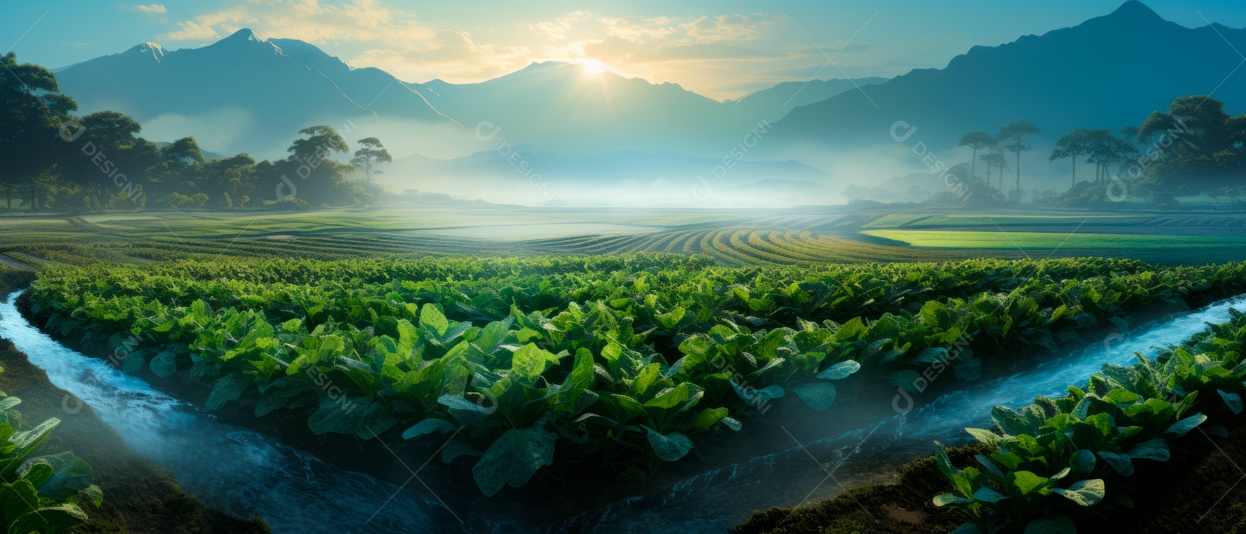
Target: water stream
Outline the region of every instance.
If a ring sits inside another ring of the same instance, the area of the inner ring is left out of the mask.
[[[213,506],[239,515],[261,515],[276,533],[351,532],[671,532],[721,532],[744,519],[754,510],[793,505],[835,495],[849,485],[866,481],[915,457],[930,454],[932,440],[955,445],[969,441],[964,426],[990,427],[989,410],[994,405],[1020,406],[1031,402],[1035,395],[1061,396],[1067,385],[1081,383],[1104,363],[1129,364],[1136,352],[1151,355],[1204,329],[1206,324],[1227,321],[1233,301],[1223,301],[1193,312],[1154,323],[1131,335],[1048,363],[1017,375],[979,383],[941,397],[906,414],[890,416],[864,428],[825,436],[790,435],[790,447],[683,479],[661,489],[548,525],[530,525],[501,517],[502,502],[495,510],[449,510],[436,495],[411,491],[420,484],[413,479],[406,490],[364,474],[343,470],[256,432],[225,423],[110,366],[106,361],[75,353],[29,324],[15,307],[16,292],[0,304],[0,337],[11,340],[35,365],[45,370],[53,384],[79,397],[132,448],[172,471],[184,488]]]
[[[988,415],[994,405],[1018,407],[1031,403],[1036,395],[1063,397],[1069,385],[1082,385],[1107,362],[1125,366],[1136,361],[1135,352],[1152,357],[1171,345],[1178,344],[1207,328],[1207,323],[1221,323],[1230,319],[1230,308],[1246,309],[1246,301],[1240,297],[1221,301],[1199,310],[1154,322],[1128,335],[1115,337],[1076,353],[1047,362],[1022,373],[979,383],[945,395],[904,414],[895,414],[863,428],[824,437],[788,434],[790,448],[709,471],[673,484],[664,491],[629,499],[570,519],[559,526],[557,531],[606,533],[625,532],[685,532],[722,531],[745,520],[752,512],[776,506],[793,506],[834,496],[852,485],[875,479],[881,473],[887,473],[914,458],[931,455],[934,440],[955,446],[973,441],[963,428],[995,428]]]
[[[256,432],[225,423],[191,405],[158,391],[142,380],[116,369],[103,360],[86,356],[65,347],[28,323],[14,305],[18,293],[13,293],[0,306],[0,337],[10,340],[35,365],[45,370],[52,384],[79,397],[134,450],[172,471],[184,489],[202,498],[209,505],[242,516],[260,515],[275,533],[357,532],[410,533],[458,532],[469,529],[431,495],[423,498],[365,474],[343,470]],[[470,531],[494,530],[493,526],[471,525]]]

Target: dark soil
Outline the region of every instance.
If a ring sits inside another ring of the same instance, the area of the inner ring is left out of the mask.
[[[932,456],[912,461],[897,470],[898,479],[895,483],[866,486],[851,489],[831,499],[795,508],[773,508],[755,513],[744,523],[734,529],[737,534],[854,533],[880,533],[913,534],[950,532],[965,523],[966,519],[955,511],[933,506],[932,496],[949,490],[946,479],[939,470]],[[955,465],[967,465],[973,461],[973,454],[983,453],[984,447],[979,445],[948,449],[950,457]]]
[[[1238,415],[1227,438],[1214,437],[1198,430],[1192,432],[1174,446],[1172,460],[1164,463],[1146,462],[1146,469],[1135,473],[1132,497],[1135,509],[1117,510],[1078,525],[1083,532],[1128,532],[1140,534],[1246,533],[1246,448],[1246,426]]]

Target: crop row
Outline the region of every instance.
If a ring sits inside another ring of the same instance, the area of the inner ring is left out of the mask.
[[[163,378],[178,375],[210,387],[208,409],[239,401],[261,416],[280,410],[305,416],[312,432],[409,439],[454,436],[443,452],[445,462],[471,462],[477,484],[488,494],[522,484],[553,460],[556,442],[575,461],[677,460],[690,452],[695,435],[722,426],[739,429],[746,417],[773,402],[800,403],[822,411],[834,404],[840,379],[913,388],[919,370],[938,361],[951,364],[961,380],[977,380],[983,360],[1074,340],[1088,328],[1161,298],[1240,291],[1246,282],[1243,265],[1153,271],[1138,262],[1111,260],[1024,262],[977,260],[948,264],[825,266],[813,268],[723,268],[697,257],[642,255],[513,259],[355,260],[332,262],[266,260],[166,263],[146,269],[108,267],[48,269],[33,286],[31,309],[55,332],[137,345],[122,364],[130,373],[145,369]],[[955,347],[960,357],[949,363],[949,349]]]
[[[991,448],[990,454],[977,456],[977,467],[955,468],[941,446],[935,451],[941,469],[951,482],[954,491],[936,496],[935,505],[956,507],[971,521],[956,532],[977,533],[1008,531],[1074,533],[1076,520],[1115,508],[1132,508],[1131,495],[1144,488],[1134,475],[1149,463],[1169,461],[1171,444],[1196,428],[1209,435],[1228,436],[1224,426],[1215,425],[1243,412],[1242,394],[1246,391],[1246,316],[1235,312],[1232,321],[1217,325],[1182,346],[1151,359],[1140,356],[1132,367],[1107,364],[1090,378],[1085,388],[1070,386],[1068,395],[1058,399],[1038,397],[1035,403],[1017,410],[998,405],[991,413],[998,430],[968,429],[971,434]]]

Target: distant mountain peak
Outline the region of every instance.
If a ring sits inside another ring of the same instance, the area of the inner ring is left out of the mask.
[[[284,55],[282,48],[272,41],[259,37],[254,31],[249,28],[243,28],[236,31],[232,34],[204,48],[227,51],[238,50],[258,50],[264,53],[270,52],[276,55]]]
[[[242,28],[219,42],[249,41],[260,42],[264,42],[264,40],[258,37],[252,29],[248,28]]]
[[[1110,14],[1104,17],[1110,19],[1127,19],[1134,22],[1142,20],[1166,22],[1159,14],[1143,3],[1137,0],[1128,0]]]
[[[165,55],[165,51],[160,44],[152,42],[144,42],[126,51],[126,55],[135,55],[150,56],[159,63]]]

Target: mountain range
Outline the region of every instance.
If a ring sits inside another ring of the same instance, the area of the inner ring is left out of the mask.
[[[945,69],[919,69],[880,84],[845,93],[790,111],[770,135],[772,153],[781,153],[783,143],[802,142],[829,149],[892,144],[891,125],[900,120],[918,128],[915,135],[933,149],[951,147],[963,133],[975,130],[993,132],[1005,123],[1027,119],[1037,124],[1050,138],[1079,127],[1117,129],[1144,121],[1151,111],[1165,109],[1178,96],[1214,94],[1240,113],[1246,105],[1246,75],[1232,75],[1246,59],[1238,51],[1246,49],[1246,30],[1228,28],[1217,24],[1191,29],[1166,20],[1138,1],[1128,1],[1109,15],[1089,20],[1075,27],[1055,30],[1040,36],[1030,35],[997,47],[976,47],[950,61]]]
[[[350,129],[380,119],[400,122],[404,128],[435,129],[459,137],[467,147],[473,142],[475,126],[486,123],[491,130],[500,127],[511,144],[537,144],[571,154],[591,154],[617,150],[661,151],[676,145],[686,152],[709,154],[719,151],[729,132],[745,131],[764,121],[776,121],[795,106],[819,101],[849,89],[879,83],[886,79],[814,80],[807,84],[784,83],[730,102],[718,102],[669,83],[655,84],[611,72],[587,73],[583,65],[563,62],[535,63],[519,71],[480,83],[454,84],[435,79],[424,84],[404,82],[376,68],[354,68],[307,42],[289,39],[262,39],[246,28],[204,48],[170,51],[155,43],[143,43],[119,54],[101,57],[57,70],[62,90],[75,97],[84,113],[113,108],[159,130],[184,128],[218,152],[277,153],[298,129],[317,123]]]
[[[994,131],[1009,121],[1032,120],[1045,132],[1032,140],[1037,148],[1049,147],[1055,137],[1076,127],[1113,129],[1136,124],[1180,95],[1215,94],[1236,114],[1246,105],[1246,75],[1231,76],[1246,59],[1246,31],[1215,24],[1191,29],[1166,20],[1141,3],[1130,0],[1110,14],[1041,35],[1028,35],[1001,46],[975,46],[940,69],[917,69],[898,77],[788,82],[724,103],[667,83],[656,84],[606,71],[594,72],[574,63],[544,62],[481,83],[405,82],[377,68],[354,68],[310,43],[288,39],[262,39],[248,29],[201,48],[170,51],[153,42],[57,70],[62,89],[77,100],[84,112],[115,108],[140,120],[146,137],[163,142],[193,134],[206,149],[221,153],[248,152],[258,157],[280,157],[300,128],[325,123],[343,131],[349,142],[364,136],[379,136],[398,159],[384,180],[434,191],[433,182],[488,176],[512,185],[526,179],[507,154],[522,154],[548,181],[647,184],[706,176],[728,159],[748,162],[733,170],[723,187],[739,187],[769,179],[791,184],[830,185],[837,193],[850,183],[873,186],[891,175],[907,175],[924,167],[906,148],[918,140],[930,149],[951,152],[961,135],[972,130]],[[908,168],[883,170],[881,166],[847,164],[864,150],[878,152]],[[917,128],[913,139],[897,144],[891,129],[899,120]],[[1022,164],[1041,173],[1046,155],[1035,149]]]

